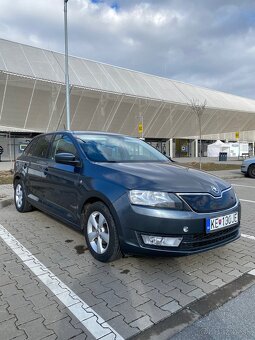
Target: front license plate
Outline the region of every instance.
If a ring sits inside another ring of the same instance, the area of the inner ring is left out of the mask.
[[[227,215],[209,219],[206,219],[206,233],[209,233],[235,224],[238,223],[238,212],[237,212]]]

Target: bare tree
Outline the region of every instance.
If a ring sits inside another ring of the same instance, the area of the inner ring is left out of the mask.
[[[202,104],[198,99],[194,99],[190,100],[190,105],[191,109],[196,115],[198,120],[199,128],[199,141],[200,145],[199,156],[199,165],[201,171],[201,164],[202,148],[202,144],[201,140],[202,130],[201,122],[202,116],[205,110],[207,102],[206,103],[206,99]]]

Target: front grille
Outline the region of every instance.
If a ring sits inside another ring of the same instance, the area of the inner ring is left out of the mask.
[[[223,192],[221,197],[215,197],[209,194],[180,194],[180,197],[195,211],[200,213],[204,213],[215,212],[231,208],[232,207],[236,204],[236,197],[233,189],[232,188]]]
[[[239,232],[239,223],[238,225],[215,232],[207,234],[205,233],[199,234],[185,235],[179,249],[186,250],[197,250],[201,249],[206,248],[209,246],[217,245],[225,242],[230,241],[238,236]]]

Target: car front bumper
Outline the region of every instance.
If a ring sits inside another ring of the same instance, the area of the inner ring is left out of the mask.
[[[245,174],[247,173],[248,167],[247,165],[241,165],[241,172]]]
[[[118,214],[118,221],[120,241],[122,250],[125,253],[139,254],[139,253],[151,255],[153,254],[184,255],[192,254],[209,250],[223,245],[233,241],[240,237],[240,225],[241,209],[239,201],[233,208],[211,213],[197,213],[193,211],[181,211],[135,206],[130,204],[128,199],[125,194],[121,199],[116,202],[115,207]],[[218,230],[210,233],[206,233],[206,218],[213,218],[228,215],[238,211],[238,223]],[[141,235],[146,235],[162,237],[182,237],[182,241],[178,247],[150,245],[144,243]],[[184,228],[189,231],[184,233]]]

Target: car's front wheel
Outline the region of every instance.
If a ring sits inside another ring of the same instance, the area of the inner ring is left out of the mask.
[[[31,204],[27,201],[25,187],[22,181],[23,180],[16,180],[14,186],[14,200],[16,208],[19,212],[27,212],[32,210],[33,208]]]
[[[253,164],[249,166],[248,171],[248,176],[252,178],[255,178],[255,165]]]
[[[93,257],[98,260],[102,262],[108,262],[113,261],[121,257],[122,254],[120,248],[118,235],[115,223],[113,218],[109,210],[105,204],[101,202],[96,202],[86,206],[84,212],[84,232],[87,245]]]

